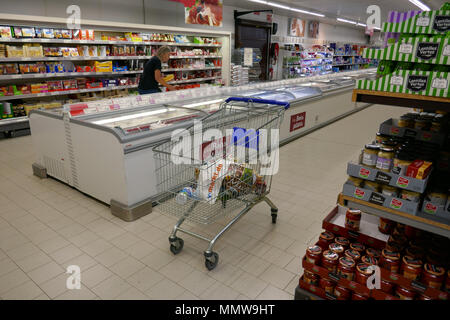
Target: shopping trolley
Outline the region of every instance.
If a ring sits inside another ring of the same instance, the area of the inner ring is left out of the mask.
[[[173,133],[172,139],[153,147],[158,197],[156,201],[161,212],[179,218],[169,237],[170,251],[176,255],[183,249],[184,241],[176,235],[179,231],[209,242],[208,248],[204,251],[205,265],[209,271],[218,265],[219,255],[212,250],[218,238],[260,201],[265,201],[271,208],[272,223],[276,223],[278,210],[272,201],[266,196],[270,193],[274,163],[278,154],[278,130],[283,119],[285,109],[289,108],[289,103],[252,98],[234,97],[227,99],[216,112],[203,118],[186,129]],[[231,213],[235,214],[228,224],[211,239],[181,226],[184,221],[207,225]]]

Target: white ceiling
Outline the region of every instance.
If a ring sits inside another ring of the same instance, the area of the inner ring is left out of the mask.
[[[336,22],[336,17],[346,18],[351,20],[365,22],[368,16],[366,12],[367,7],[374,4],[380,6],[381,10],[381,22],[385,22],[387,17],[388,12],[393,10],[397,11],[418,10],[420,9],[407,0],[268,0],[289,6],[307,10],[324,14],[326,18],[318,18],[314,16],[298,14],[294,12],[244,0],[225,0],[223,4],[245,9],[273,9],[275,14],[278,14],[293,17],[299,17],[307,19],[319,20],[323,22],[351,26],[351,25],[339,22]],[[438,9],[446,0],[420,0],[425,4],[429,6],[432,10]]]

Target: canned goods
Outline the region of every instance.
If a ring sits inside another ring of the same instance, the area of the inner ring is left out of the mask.
[[[318,244],[322,249],[323,250],[327,250],[330,244],[333,243],[334,238],[334,234],[328,231],[325,231],[321,233],[319,239]]]
[[[323,252],[322,259],[322,266],[331,272],[336,273],[337,269],[338,260],[339,256],[338,254],[330,250],[327,250]]]
[[[306,270],[304,272],[304,276],[303,278],[305,283],[316,286],[319,284],[319,276],[315,275],[315,274],[310,272]]]
[[[359,231],[360,226],[361,214],[361,210],[354,210],[348,209],[346,213],[345,222],[345,227],[354,231]]]
[[[422,261],[409,256],[404,256],[402,260],[401,273],[405,278],[412,280],[418,280],[422,272]]]
[[[340,258],[344,253],[344,247],[341,245],[337,243],[333,243],[329,245],[329,250],[336,253]]]
[[[427,263],[424,266],[422,281],[426,286],[437,289],[440,289],[444,281],[445,273],[445,272],[444,268],[434,265]]]
[[[352,259],[356,262],[358,262],[360,260],[361,256],[360,252],[356,251],[358,250],[350,249],[346,249],[344,255],[347,257]]]
[[[361,258],[361,262],[364,263],[371,265],[377,265],[379,264],[379,260],[377,258],[370,256],[366,255]]]
[[[350,249],[351,249],[358,251],[361,255],[365,250],[365,246],[363,244],[356,242],[351,244],[350,245]]]
[[[382,253],[380,260],[380,266],[396,274],[399,270],[400,260],[400,253],[384,249],[383,248]]]
[[[392,231],[395,225],[395,222],[388,219],[382,218],[380,218],[379,228],[378,226],[378,228],[381,233],[386,234],[390,234]]]
[[[308,247],[306,253],[306,260],[311,263],[314,264],[318,265],[320,262],[322,253],[322,249],[321,247],[317,245],[313,245],[313,246]]]
[[[381,255],[380,251],[377,250],[372,248],[367,248],[366,251],[366,255],[373,257],[377,259],[379,259]]]
[[[339,260],[338,273],[341,277],[345,278],[350,281],[354,280],[355,272],[355,261],[352,259],[348,257],[341,257]]]
[[[335,239],[335,243],[339,244],[345,248],[343,249],[347,249],[349,246],[350,242],[347,238],[343,237],[336,237]]]
[[[366,286],[368,278],[372,275],[373,272],[369,270],[369,267],[370,265],[366,263],[358,263],[358,264],[356,267],[356,274],[355,276],[356,282],[360,283],[362,285]]]

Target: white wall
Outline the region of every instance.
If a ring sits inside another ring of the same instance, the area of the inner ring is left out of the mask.
[[[22,0],[2,1],[1,12],[6,13],[58,17],[66,17],[66,7],[72,4],[80,5],[82,18],[96,20],[116,21],[134,23],[144,23],[156,25],[195,28],[202,29],[210,29],[217,30],[217,28],[207,26],[191,25],[184,24],[184,15],[183,6],[181,3],[165,0],[64,0]],[[319,29],[319,39],[327,40],[363,43],[366,42],[363,29],[360,30],[341,26],[335,26],[321,23]],[[246,10],[228,6],[224,6],[222,30],[227,31],[234,32],[234,24],[233,9]],[[278,22],[278,29],[277,36],[288,36],[288,18],[284,16],[274,15],[274,22]],[[145,13],[142,7],[145,2]],[[245,18],[253,16],[249,15]]]

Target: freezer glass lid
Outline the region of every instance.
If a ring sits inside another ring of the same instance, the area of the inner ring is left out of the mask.
[[[269,100],[273,100],[285,102],[292,100],[296,97],[287,92],[279,92],[275,91],[273,92],[266,92],[261,94],[255,95],[251,95],[251,97],[252,97]]]
[[[217,111],[220,107],[220,105],[227,99],[224,97],[219,97],[221,98],[213,99],[205,99],[198,101],[192,101],[185,103],[174,103],[170,105],[173,106],[184,108],[201,110],[207,112],[212,112]]]
[[[317,88],[313,87],[304,87],[295,86],[291,87],[281,88],[277,90],[281,90],[286,91],[293,95],[296,99],[303,98],[307,98],[313,96],[319,95],[321,94],[321,90]]]
[[[310,82],[306,83],[300,84],[300,86],[305,87],[315,87],[319,88],[323,90],[326,90],[331,88],[335,86],[335,84],[331,83],[327,83],[313,82]]]
[[[126,133],[133,133],[135,132],[152,130],[169,126],[172,124],[190,119],[204,115],[205,114],[195,110],[181,109],[169,106],[165,107],[159,107],[151,108],[138,111],[112,115],[101,119],[95,119],[91,120],[92,123],[112,128],[121,128]]]

